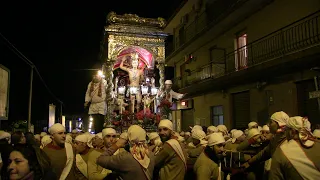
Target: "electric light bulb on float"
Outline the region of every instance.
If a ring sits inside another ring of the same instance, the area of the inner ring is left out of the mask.
[[[138,88],[136,87],[130,87],[130,94],[134,95],[138,94],[137,93]]]
[[[157,95],[158,91],[158,88],[154,87],[152,87],[151,90],[151,95],[153,96]]]
[[[148,94],[149,87],[147,86],[141,86],[142,95],[144,95]]]
[[[125,86],[121,86],[119,87],[118,88],[118,94],[120,95],[124,95],[125,93],[126,86],[125,88]]]

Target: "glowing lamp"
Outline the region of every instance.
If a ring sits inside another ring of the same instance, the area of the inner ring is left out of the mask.
[[[88,129],[89,132],[91,132],[91,129]]]
[[[118,88],[118,94],[120,95],[124,95],[125,93],[125,88],[126,90],[125,86],[121,86],[119,87]]]
[[[186,106],[186,102],[184,101],[182,101],[181,104],[181,106]]]
[[[134,95],[137,94],[138,88],[136,87],[130,87],[130,94]]]
[[[91,116],[90,115],[89,119],[92,123],[93,120],[93,117]]]
[[[141,87],[142,95],[144,95],[148,94],[149,87],[147,86],[143,86]]]
[[[150,79],[148,78],[146,78],[146,82],[150,82]]]
[[[90,122],[89,127],[91,130],[92,126],[92,122]]]
[[[158,92],[158,88],[154,87],[152,87],[151,90],[151,95],[156,95]]]

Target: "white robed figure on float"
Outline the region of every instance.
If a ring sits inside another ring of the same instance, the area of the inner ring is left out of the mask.
[[[87,107],[89,106],[88,115],[92,116],[94,120],[94,126],[95,132],[100,132],[102,131],[105,117],[107,108],[106,99],[106,92],[107,82],[104,78],[103,80],[103,75],[101,71],[100,70],[97,74],[93,76],[93,80],[88,84],[88,86],[85,97],[85,102],[84,106]]]
[[[157,104],[160,105],[161,101],[165,99],[166,100],[170,102],[171,104],[173,101],[173,99],[179,100],[183,98],[186,94],[184,94],[178,93],[172,90],[172,84],[173,84],[171,80],[166,80],[165,83],[165,87],[164,91],[159,91],[159,92],[156,98],[157,98]],[[172,120],[172,116],[170,112],[168,119],[171,120]]]

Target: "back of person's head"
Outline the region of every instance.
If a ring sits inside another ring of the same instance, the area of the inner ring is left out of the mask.
[[[20,143],[20,142],[24,135],[22,131],[17,131],[13,133],[12,132],[11,139],[11,144],[16,144]]]

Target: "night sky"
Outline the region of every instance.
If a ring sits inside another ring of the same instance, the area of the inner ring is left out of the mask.
[[[107,1],[109,0],[97,1],[66,1],[62,2],[52,1],[6,1],[6,5],[1,7],[0,14],[1,25],[0,32],[30,60],[35,64],[48,86],[57,98],[64,102],[63,112],[67,115],[83,113],[84,94],[94,72],[78,70],[96,68],[100,64],[98,58],[100,42],[102,35],[103,29],[106,23],[106,16],[110,11],[114,11],[118,14],[130,13],[137,14],[141,17],[147,17],[154,18],[161,17],[168,19],[177,7],[181,4],[181,0],[163,0]],[[9,121],[22,120],[27,120],[29,87],[30,66],[17,57],[5,44],[0,37],[0,63],[10,69],[11,73],[9,117]],[[59,105],[56,99],[50,95],[41,82],[38,76],[34,74],[32,110],[32,121],[44,120],[48,120],[48,104],[53,103]]]

